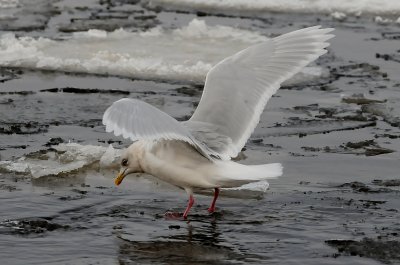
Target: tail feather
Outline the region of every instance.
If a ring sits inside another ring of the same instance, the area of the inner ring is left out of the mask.
[[[275,163],[259,165],[244,165],[240,164],[230,161],[221,162],[220,169],[220,173],[218,177],[218,181],[222,187],[237,187],[249,183],[278,177],[282,175],[283,166],[279,163]]]
[[[283,166],[279,163],[270,163],[272,164],[255,165],[249,166],[250,168],[256,172],[257,172],[257,176],[260,176],[260,179],[257,180],[276,178],[282,175],[283,171]]]

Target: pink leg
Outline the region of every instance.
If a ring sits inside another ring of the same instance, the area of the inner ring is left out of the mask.
[[[189,201],[185,211],[182,215],[182,213],[172,212],[167,212],[163,215],[168,219],[181,219],[183,216],[183,219],[186,219],[190,210],[191,209],[194,203],[193,192],[191,189],[185,189],[187,193],[189,196]]]
[[[194,198],[192,194],[189,197],[189,201],[186,209],[183,214],[183,218],[186,219],[187,219],[187,216],[190,210],[194,203]]]
[[[214,196],[211,206],[208,208],[208,212],[211,213],[215,212],[215,204],[219,194],[219,188],[215,188],[214,191]]]

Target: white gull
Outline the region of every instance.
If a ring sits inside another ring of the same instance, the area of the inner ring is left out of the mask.
[[[220,189],[236,187],[249,183],[282,176],[282,166],[278,163],[259,165],[244,165],[231,161],[241,150],[259,122],[260,116],[267,102],[279,88],[281,84],[324,53],[329,45],[326,41],[335,35],[329,34],[333,29],[315,26],[291,32],[247,48],[221,61],[208,72],[202,96],[199,105],[190,119],[181,123],[169,115],[142,101],[125,98],[115,102],[104,112],[103,121],[107,131],[135,141],[126,151],[121,160],[121,170],[115,182],[118,186],[127,174],[145,172],[183,189],[189,194],[189,201],[186,209],[182,216],[185,220],[194,202],[193,192],[199,189],[214,189],[214,198],[208,210],[211,213],[215,211],[215,205]],[[172,217],[179,217],[177,213],[166,213]]]

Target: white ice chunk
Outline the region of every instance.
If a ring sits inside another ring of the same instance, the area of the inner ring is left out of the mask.
[[[39,69],[56,70],[68,72],[74,72],[117,75],[132,78],[173,80],[171,81],[187,81],[204,82],[207,72],[217,63],[223,59],[253,44],[267,40],[268,38],[256,32],[220,25],[213,26],[207,25],[203,20],[193,19],[188,25],[174,30],[166,30],[159,27],[143,32],[129,32],[121,29],[110,32],[99,30],[90,30],[86,32],[75,33],[68,39],[61,41],[56,41],[46,38],[18,37],[11,33],[0,35],[0,66]]]
[[[223,39],[231,39],[243,41],[250,43],[256,43],[264,41],[268,39],[266,37],[254,32],[250,31],[233,28],[231,27],[218,25],[214,26],[208,26],[203,20],[193,19],[188,25],[180,29],[173,30],[174,35],[183,37],[184,38],[200,38]]]
[[[11,172],[25,174],[30,174],[33,179],[49,176],[67,176],[68,174],[75,173],[89,167],[93,168],[98,168],[100,161],[100,167],[103,166],[107,168],[117,165],[121,150],[114,149],[111,145],[108,147],[89,145],[82,145],[75,143],[70,143],[52,146],[57,152],[49,151],[46,155],[46,159],[32,155],[18,159],[17,161],[0,161],[0,171]]]
[[[83,168],[88,165],[87,161],[82,160],[80,161],[74,161],[66,164],[62,164],[55,162],[50,164],[48,163],[44,164],[36,163],[31,163],[29,166],[31,177],[35,179],[48,176],[58,176],[70,174],[74,172]]]
[[[394,21],[388,18],[384,18],[380,16],[376,16],[374,19],[374,21],[378,24],[383,25],[387,25],[393,22]]]
[[[270,12],[311,13],[322,13],[329,14],[336,11],[348,14],[366,13],[371,14],[398,14],[400,11],[400,1],[396,0],[336,0],[332,1],[322,0],[251,0],[200,0],[148,0],[151,7],[159,6],[171,10],[199,10],[211,12],[235,11],[240,13],[247,12]]]
[[[227,188],[222,190],[243,190],[261,192],[265,192],[268,190],[269,184],[266,180],[262,180],[264,181],[255,182],[243,185],[239,187],[231,188]]]
[[[111,144],[110,144],[106,151],[102,156],[100,159],[100,167],[103,168],[112,168],[119,167],[119,162],[121,155],[121,150],[116,149],[115,150]]]
[[[19,173],[26,174],[24,173],[29,173],[29,166],[27,163],[23,162],[4,161],[0,161],[0,171],[10,172]]]
[[[347,15],[345,13],[336,11],[336,12],[331,13],[331,17],[339,21],[344,21],[346,19]]]
[[[92,163],[100,160],[101,156],[106,152],[107,148],[102,146],[86,145],[82,145],[75,143],[68,143],[66,144],[60,144],[52,147],[56,150],[63,153],[59,155],[59,160],[63,163],[68,163],[79,160],[84,161],[88,163]]]

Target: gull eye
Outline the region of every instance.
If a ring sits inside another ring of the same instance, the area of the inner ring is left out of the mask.
[[[128,164],[128,160],[126,159],[122,159],[121,164],[121,165],[126,167]]]

